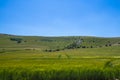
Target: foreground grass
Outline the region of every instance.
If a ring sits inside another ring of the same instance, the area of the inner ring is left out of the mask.
[[[120,78],[120,69],[116,68],[112,69],[113,68],[104,68],[106,69],[100,68],[76,68],[70,69],[66,68],[68,69],[54,70],[55,69],[51,70],[53,69],[49,70],[50,69],[46,70],[42,70],[38,68],[30,68],[32,69],[28,68],[29,69],[25,68],[7,68],[3,69],[0,69],[0,80],[119,80]]]
[[[0,80],[120,80],[120,47],[109,47],[107,48],[101,48],[85,49],[81,49],[67,50],[58,52],[54,52],[48,53],[50,52],[44,52],[40,50],[33,50],[15,49],[5,49],[5,52],[2,53],[1,51],[0,56]]]

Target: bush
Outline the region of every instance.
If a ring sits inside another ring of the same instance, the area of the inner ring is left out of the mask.
[[[105,46],[108,47],[107,43]]]
[[[82,48],[86,48],[86,46],[82,46]]]
[[[21,43],[22,41],[22,39],[20,38],[10,38],[11,41],[16,41],[17,43]]]
[[[112,46],[112,44],[109,44],[109,46]]]
[[[90,46],[90,48],[93,48],[93,46]]]
[[[75,42],[73,42],[73,43],[69,45],[65,48],[70,49],[80,48],[80,46]]]

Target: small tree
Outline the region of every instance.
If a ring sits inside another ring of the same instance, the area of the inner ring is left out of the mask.
[[[109,46],[112,46],[112,44],[109,44]]]
[[[82,46],[82,48],[86,48],[86,46]]]
[[[18,41],[17,42],[17,43],[21,43],[23,41],[20,40]]]
[[[22,39],[20,38],[10,38],[11,41],[16,41],[17,43],[21,43],[22,41]]]
[[[105,46],[108,47],[107,43]]]
[[[90,46],[90,48],[93,48],[93,46]]]

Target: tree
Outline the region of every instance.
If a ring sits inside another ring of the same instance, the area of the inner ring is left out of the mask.
[[[18,41],[17,42],[17,43],[21,43],[23,41],[20,40]]]
[[[108,47],[107,43],[105,46]]]
[[[93,48],[93,46],[90,46],[90,48]]]
[[[82,46],[82,48],[86,48],[86,46]]]
[[[17,43],[21,43],[22,41],[22,39],[20,38],[10,38],[11,41],[16,41]]]
[[[78,39],[80,40],[75,41],[67,46],[66,48],[69,49],[80,48],[80,46],[82,42],[82,40]]]
[[[109,46],[112,46],[112,44],[109,44]]]

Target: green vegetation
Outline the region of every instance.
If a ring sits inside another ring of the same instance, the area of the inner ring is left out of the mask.
[[[88,68],[72,69],[67,69],[63,70],[65,69],[59,70],[42,70],[34,68],[30,69],[17,68],[13,69],[9,68],[8,69],[4,69],[0,72],[6,74],[3,78],[3,74],[1,74],[1,80],[114,80],[118,79],[119,80],[120,76],[119,78],[120,74],[119,76],[120,72],[119,69],[107,69],[91,68],[93,69]]]
[[[120,38],[107,38],[87,37],[39,37],[19,36],[5,35],[1,34],[0,37],[0,80],[120,80],[120,47],[119,42],[120,44]],[[20,40],[21,41],[19,44],[16,42]]]
[[[4,34],[0,34],[0,48],[17,48],[15,47],[20,48],[39,48],[43,50],[50,49],[54,50],[55,49],[61,49],[59,50],[66,48],[64,49],[68,48],[72,49],[77,48],[91,48],[92,45],[92,48],[106,47],[120,45],[119,42],[120,44],[120,37],[116,38],[118,37],[114,38],[110,38],[94,37],[88,37],[80,36],[64,37],[46,37],[30,36],[20,36],[10,35]]]

